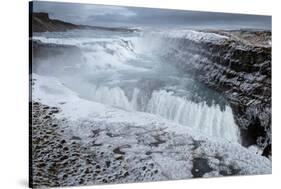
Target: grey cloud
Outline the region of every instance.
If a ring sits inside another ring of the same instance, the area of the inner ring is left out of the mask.
[[[216,13],[192,11],[159,9],[130,7],[110,6],[85,4],[69,3],[41,2],[34,2],[34,12],[48,12],[51,17],[78,24],[117,26],[115,25],[128,26],[148,26],[167,27],[171,26],[192,27],[203,27],[210,28],[214,27],[231,28],[240,28],[244,27],[251,28],[260,28],[271,29],[271,16],[250,15],[240,14]]]
[[[104,18],[112,16],[122,17],[126,17],[135,16],[135,13],[124,7],[113,6],[93,5],[86,4],[70,3],[50,2],[46,2],[42,1],[40,2],[34,2],[33,4],[33,8],[34,12],[45,12],[49,13],[50,17],[79,24],[92,24],[90,23],[89,22],[89,18],[94,18],[95,16],[98,18]]]

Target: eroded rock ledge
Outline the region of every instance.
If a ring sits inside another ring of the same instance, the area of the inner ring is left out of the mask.
[[[188,39],[180,39],[177,49],[179,49],[185,53],[175,58],[176,50],[169,53],[167,57],[180,68],[194,75],[194,77],[211,88],[221,92],[228,100],[235,115],[236,121],[240,128],[243,139],[243,145],[248,146],[256,144],[263,149],[263,156],[271,156],[271,31],[241,30],[236,31],[207,31],[213,33],[229,37],[219,42],[213,43],[214,42],[195,41]]]

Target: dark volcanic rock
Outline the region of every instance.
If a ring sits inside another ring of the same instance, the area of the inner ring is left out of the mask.
[[[229,37],[229,38],[219,42],[195,41],[191,39],[180,39],[176,48],[166,56],[179,67],[192,74],[198,80],[211,88],[221,92],[229,102],[235,115],[235,119],[241,130],[242,139],[242,143],[245,147],[256,143],[260,147],[265,150],[263,155],[267,156],[271,155],[271,46],[270,42],[271,38],[271,31],[219,31],[213,32]],[[180,49],[180,52],[185,52],[180,57],[176,49]]]
[[[78,29],[78,26],[70,23],[64,22],[63,21],[50,19],[48,14],[46,13],[32,13],[32,31],[35,32],[42,32],[51,31],[49,32],[56,31],[65,31],[71,29]]]
[[[193,167],[191,171],[193,176],[195,177],[193,178],[203,177],[204,174],[212,171],[212,170],[208,163],[207,159],[201,158],[194,158],[193,161]]]

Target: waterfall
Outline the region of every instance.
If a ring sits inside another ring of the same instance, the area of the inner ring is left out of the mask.
[[[193,102],[182,97],[176,96],[172,92],[168,92],[164,90],[157,91],[153,91],[147,104],[140,103],[142,97],[139,89],[135,88],[130,99],[126,95],[124,91],[119,87],[110,88],[108,87],[100,87],[95,89],[92,95],[92,100],[105,104],[131,111],[144,111],[161,117],[174,122],[194,129],[210,137],[222,138],[232,142],[239,142],[240,139],[239,134],[239,130],[235,123],[231,108],[228,106],[223,110],[217,105],[208,106],[205,102],[197,103]]]
[[[195,63],[199,58],[202,62],[202,57],[199,57],[190,52],[189,40],[218,40],[219,36],[200,32],[188,31],[184,37],[180,33],[164,35],[156,33],[152,34],[148,33],[142,36],[120,37],[116,37],[108,38],[108,35],[97,38],[83,38],[79,37],[74,39],[68,37],[62,38],[35,37],[39,40],[44,43],[68,45],[73,45],[77,47],[75,52],[71,51],[70,54],[64,53],[61,59],[56,57],[54,60],[45,62],[42,67],[36,65],[38,73],[47,73],[58,77],[63,83],[83,97],[97,102],[129,111],[138,111],[145,112],[156,115],[179,124],[186,126],[198,131],[207,136],[225,139],[232,142],[239,142],[239,130],[235,123],[231,109],[228,105],[222,110],[217,104],[210,105],[205,103],[203,98],[198,100],[200,103],[188,99],[183,95],[179,96],[172,92],[179,92],[183,91],[197,95],[198,91],[205,91],[205,88],[198,87],[196,83],[195,89],[186,87],[195,84],[183,80],[188,77],[174,66],[187,60]],[[211,92],[208,100],[214,100]],[[71,57],[66,61],[62,61],[66,57]],[[173,91],[166,91],[167,88]],[[198,93],[198,96],[203,95]]]
[[[220,137],[228,140],[234,142],[239,142],[239,132],[238,128],[235,123],[231,109],[228,105],[223,112],[218,105],[208,106],[205,102],[200,103],[196,103],[185,99],[181,97],[173,96],[172,92],[167,92],[162,90],[153,92],[152,96],[148,104],[147,108],[147,112],[157,115],[181,124],[195,129],[209,136],[216,137]]]
[[[116,107],[121,108],[128,110],[133,110],[133,106],[132,105],[126,96],[124,92],[121,88],[117,87],[112,88],[106,87],[100,87],[95,89],[92,95],[91,93],[92,100],[105,104]]]

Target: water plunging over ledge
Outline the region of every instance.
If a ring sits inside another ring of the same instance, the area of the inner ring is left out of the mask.
[[[115,32],[114,34],[105,32],[101,34],[85,33],[85,35],[78,31],[71,31],[67,32],[57,32],[49,33],[49,37],[39,35],[33,38],[46,44],[69,45],[76,47],[69,53],[66,49],[61,55],[45,58],[38,58],[38,64],[33,67],[33,71],[38,74],[57,77],[65,86],[74,91],[82,98],[129,111],[138,111],[147,112],[166,119],[194,129],[209,137],[219,137],[235,143],[240,141],[239,129],[235,123],[231,109],[227,103],[221,95],[203,86],[188,75],[177,69],[161,56],[168,49],[160,46],[147,48],[149,40],[140,34],[128,34]]]

